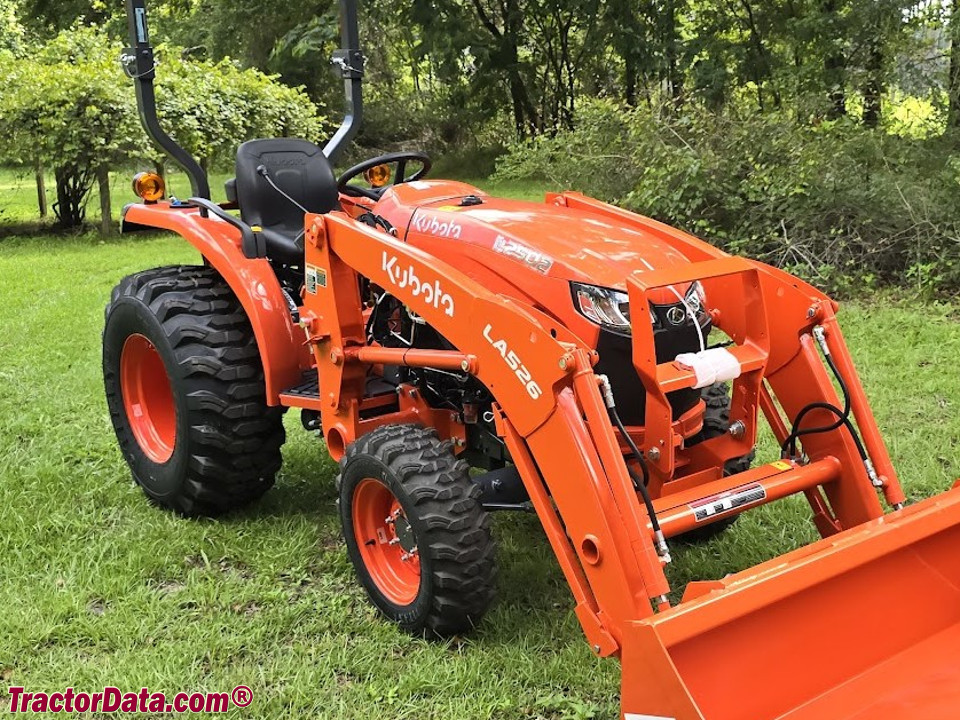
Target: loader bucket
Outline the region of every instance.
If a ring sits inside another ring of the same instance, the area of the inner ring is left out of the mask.
[[[713,584],[688,587],[688,599],[672,610],[631,625],[624,638],[622,704],[626,720],[955,720],[960,717],[960,486],[952,491],[819,542]]]

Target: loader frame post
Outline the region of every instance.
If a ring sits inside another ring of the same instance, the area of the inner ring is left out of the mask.
[[[340,213],[307,216],[306,262],[324,278],[315,293],[307,292],[302,316],[315,357],[323,391],[318,408],[331,453],[336,457],[348,444],[382,422],[420,421],[437,428],[444,437],[451,427],[449,411],[402,407],[398,413],[362,419],[363,383],[368,367],[361,361],[382,359],[383,350],[366,350],[358,292],[358,274],[383,287],[439,331],[458,351],[421,358],[435,366],[456,360],[496,394],[503,417],[499,427],[576,597],[578,618],[597,654],[616,655],[620,648],[620,630],[628,621],[652,615],[653,603],[669,592],[661,558],[656,554],[650,522],[638,500],[603,404],[589,349],[558,341],[540,321],[436,258],[383,232],[354,223]],[[521,360],[537,383],[525,384],[506,360],[508,354]],[[462,321],[469,317],[484,318],[481,324]],[[572,452],[556,453],[561,446]]]

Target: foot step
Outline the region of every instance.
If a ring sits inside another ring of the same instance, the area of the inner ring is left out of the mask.
[[[315,370],[304,374],[301,383],[282,392],[281,395],[303,398],[319,398],[319,379]]]

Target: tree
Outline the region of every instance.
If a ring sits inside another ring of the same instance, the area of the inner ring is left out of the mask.
[[[51,167],[54,171],[57,199],[53,207],[59,225],[66,228],[78,227],[84,221],[87,198],[98,172],[137,151],[143,145],[137,125],[135,104],[119,70],[115,53],[91,27],[63,33],[46,46],[24,58],[7,57],[1,69],[6,81],[0,91],[0,125],[8,129],[2,151],[6,161]]]
[[[954,129],[960,129],[960,0],[951,0],[947,24],[950,46],[948,89],[948,126]]]
[[[25,30],[19,20],[17,12],[17,6],[15,0],[0,0],[0,51],[5,50],[17,54],[22,51],[25,38]]]
[[[140,126],[133,89],[117,63],[119,48],[90,26],[63,32],[25,58],[16,58],[8,51],[0,52],[0,73],[6,80],[0,87],[0,125],[8,130],[0,151],[0,160],[10,163],[46,166],[54,170],[57,199],[53,209],[60,227],[73,228],[84,223],[87,201],[94,182],[99,182],[102,196],[109,197],[108,168],[137,159],[160,159]],[[280,85],[275,78],[253,70],[241,70],[229,62],[191,62],[180,58],[181,52],[168,46],[157,53],[161,66],[157,103],[164,123],[187,150],[206,161],[232,158],[238,144],[254,137],[289,135],[319,138],[322,122],[316,107],[300,90]],[[104,228],[110,223],[109,206],[104,204]]]

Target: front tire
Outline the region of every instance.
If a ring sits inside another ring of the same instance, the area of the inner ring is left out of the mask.
[[[470,479],[466,462],[456,460],[449,443],[439,441],[435,431],[412,425],[391,425],[376,429],[350,445],[342,459],[338,478],[340,515],[347,549],[357,574],[371,601],[385,616],[414,635],[448,637],[462,633],[475,627],[494,599],[496,575],[495,546],[489,527],[489,518],[481,505],[479,487]]]
[[[281,408],[267,407],[263,369],[253,330],[243,310],[227,284],[214,270],[204,267],[165,267],[128,276],[115,288],[107,308],[103,338],[103,368],[107,403],[120,447],[136,481],[153,502],[187,516],[218,515],[256,500],[271,487],[281,464],[280,449],[285,439]]]

